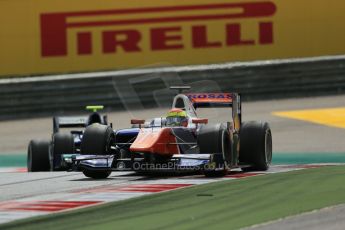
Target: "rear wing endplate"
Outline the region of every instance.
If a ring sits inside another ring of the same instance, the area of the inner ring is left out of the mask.
[[[53,120],[53,131],[54,133],[58,132],[60,128],[74,128],[78,127],[83,128],[87,126],[88,118],[88,116],[82,116],[80,117],[54,117]]]

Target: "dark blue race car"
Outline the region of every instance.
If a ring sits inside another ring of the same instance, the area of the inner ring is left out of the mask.
[[[89,116],[67,117],[53,117],[53,132],[51,140],[31,140],[28,146],[27,163],[28,172],[45,171],[59,171],[68,169],[69,165],[64,165],[61,159],[62,154],[70,153],[71,154],[80,153],[81,142],[84,130],[88,126],[97,123],[97,124],[108,125],[107,116],[99,113],[96,111],[103,109],[103,106],[87,106],[86,109],[93,111]]]

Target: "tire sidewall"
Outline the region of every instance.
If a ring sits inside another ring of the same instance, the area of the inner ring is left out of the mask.
[[[240,132],[240,156],[239,154],[241,164],[249,164],[252,166],[251,169],[256,170],[267,170],[271,164],[272,156],[272,135],[271,130],[268,123],[264,122],[251,121],[249,122],[243,122]]]
[[[31,140],[28,146],[27,161],[27,167],[29,172],[49,171],[51,170],[50,155],[51,145],[51,141],[43,140]]]
[[[61,155],[64,154],[74,154],[75,152],[74,136],[70,133],[62,133],[58,132],[53,135],[52,140],[51,152],[53,169],[60,170],[64,170],[64,168],[61,168]]]

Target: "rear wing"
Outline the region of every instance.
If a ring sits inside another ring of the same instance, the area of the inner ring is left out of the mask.
[[[234,123],[235,129],[239,131],[241,124],[241,95],[238,93],[186,93],[185,95],[189,98],[192,104],[195,109],[199,108],[218,107],[231,107],[232,109],[232,116]]]
[[[188,94],[185,94],[190,100],[195,108],[220,107],[232,107],[233,101],[233,94],[231,93],[186,93]]]
[[[56,117],[53,118],[53,132],[56,133],[58,132],[60,128],[84,128],[89,125],[94,123],[98,123],[106,125],[108,124],[107,117],[106,115],[103,116],[96,111],[101,110],[105,107],[102,105],[90,105],[92,106],[87,106],[86,109],[92,111],[92,112],[93,113],[88,116],[80,116]]]
[[[53,120],[53,132],[56,133],[58,132],[60,128],[78,128],[76,127],[82,128],[86,127],[88,122],[89,118],[88,116],[82,116],[78,117],[54,117]]]

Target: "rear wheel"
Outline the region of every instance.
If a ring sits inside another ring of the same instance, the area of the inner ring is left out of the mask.
[[[218,177],[225,176],[228,171],[226,162],[231,160],[231,144],[230,135],[229,131],[224,124],[217,124],[215,125],[206,125],[202,127],[199,132],[197,137],[198,145],[200,149],[200,153],[207,153],[212,154],[209,164],[205,167],[204,172],[205,177]]]
[[[250,164],[251,166],[248,170],[255,170],[266,171],[269,167],[271,163],[272,159],[272,135],[271,130],[267,122],[258,122],[253,121],[249,122],[243,122],[240,132],[240,162],[246,164]]]
[[[111,146],[114,139],[114,134],[112,128],[108,126],[99,124],[92,124],[86,128],[83,137],[81,145],[81,154],[102,155],[107,155],[111,154]],[[97,179],[102,179],[106,178],[111,174],[111,170],[100,170],[84,169],[83,172],[86,177]]]
[[[72,134],[68,133],[58,133],[60,132],[53,134],[52,148],[53,164],[53,168],[56,170],[63,170],[67,169],[65,168],[61,165],[61,155],[64,154],[73,154],[75,151],[74,138]]]
[[[51,170],[50,161],[50,155],[49,157],[50,152],[50,148],[51,142],[46,140],[31,140],[28,147],[27,163],[27,167],[29,172],[49,171]]]

